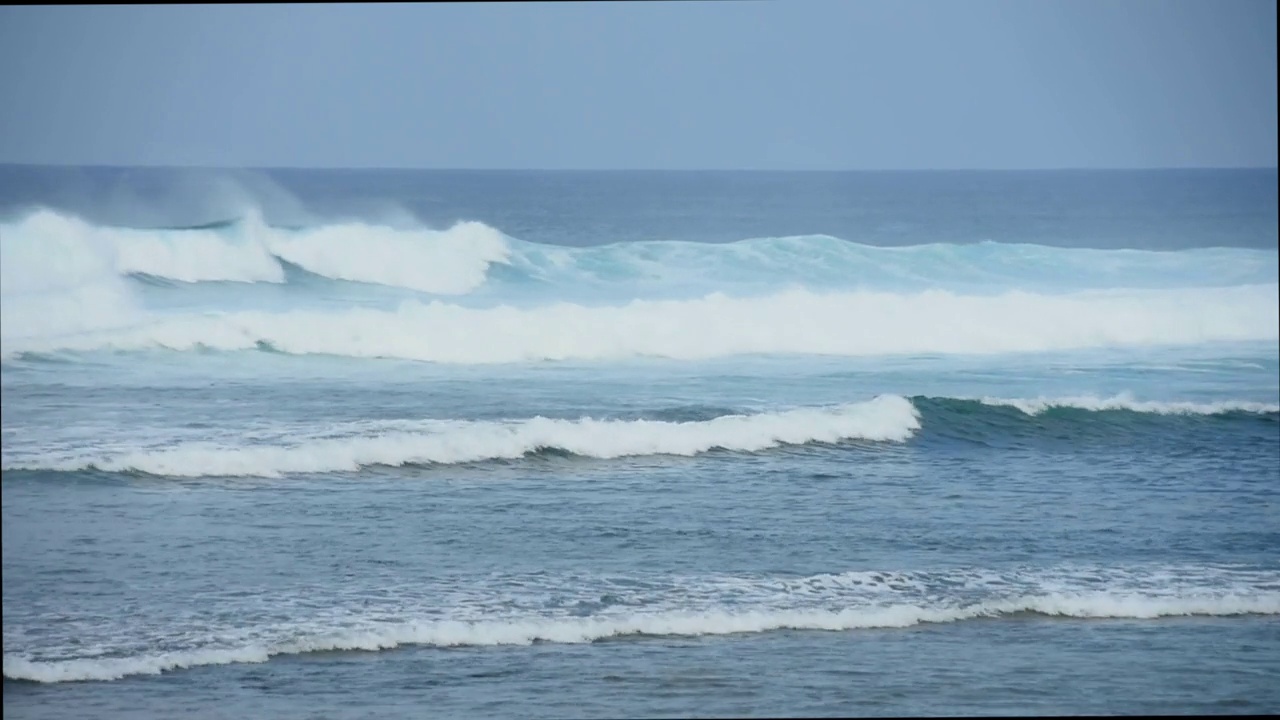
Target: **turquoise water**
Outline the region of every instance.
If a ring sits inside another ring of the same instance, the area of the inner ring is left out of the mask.
[[[287,172],[166,184],[159,171],[7,168],[0,175],[2,261],[3,588],[5,713],[20,717],[394,717],[414,714],[549,717],[1275,712],[1280,706],[1280,371],[1275,172],[786,174]]]

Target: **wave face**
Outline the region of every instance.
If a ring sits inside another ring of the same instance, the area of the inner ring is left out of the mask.
[[[692,456],[713,451],[755,453],[790,446],[852,442],[905,443],[924,431],[988,444],[1024,437],[1052,438],[1061,435],[1076,443],[1098,433],[1116,435],[1148,416],[1151,420],[1213,417],[1274,425],[1280,417],[1280,405],[1245,401],[1189,402],[1156,402],[1136,400],[1132,396],[1016,399],[906,397],[886,395],[860,403],[749,414],[726,413],[708,419],[679,422],[653,419],[534,418],[496,421],[431,420],[388,420],[340,424],[282,426],[227,436],[215,441],[192,441],[179,435],[166,436],[164,428],[143,428],[137,441],[119,441],[111,453],[90,450],[76,435],[58,443],[48,433],[38,445],[22,447],[12,443],[4,451],[3,470],[71,472],[90,470],[184,478],[209,477],[279,477],[292,474],[354,473],[372,466],[443,465],[509,460],[547,453],[608,460],[651,455]],[[1106,415],[1135,415],[1130,422]],[[1011,411],[1024,419],[1007,417]]]
[[[326,597],[325,612],[287,622],[265,622],[232,630],[215,626],[202,633],[168,634],[164,628],[136,628],[144,637],[103,637],[101,629],[79,639],[78,648],[51,648],[35,656],[5,652],[2,671],[7,679],[48,683],[113,680],[201,666],[266,662],[277,656],[342,650],[377,651],[410,645],[448,647],[593,642],[624,637],[695,636],[761,633],[785,629],[836,632],[1036,614],[1046,617],[1151,620],[1168,616],[1280,615],[1280,573],[1211,567],[1107,568],[1081,567],[1023,571],[968,569],[899,572],[855,571],[808,576],[562,577],[544,574],[494,578],[502,592],[479,590],[465,579],[453,579],[447,608],[439,607],[436,587],[397,587],[392,599]],[[201,616],[218,611],[216,606],[196,613]],[[163,649],[137,652],[138,645]]]
[[[386,226],[351,223],[290,230],[268,227],[256,212],[241,220],[194,228],[170,229],[139,229],[95,226],[77,218],[43,210],[2,227],[6,248],[13,248],[15,264],[20,263],[24,275],[33,274],[64,283],[80,275],[76,267],[67,268],[64,255],[89,251],[108,259],[106,266],[119,275],[144,275],[186,283],[209,282],[286,283],[285,262],[330,279],[386,285],[442,295],[465,294],[483,284],[489,263],[506,262],[508,250],[504,236],[479,222],[464,222],[444,231],[398,229]]]
[[[285,279],[283,269],[257,237],[256,224],[230,223],[218,226],[188,229],[138,229],[95,226],[72,216],[64,216],[47,210],[37,212],[17,223],[4,226],[4,246],[23,253],[22,266],[23,273],[53,280],[64,274],[66,254],[90,252],[108,259],[108,268],[120,275],[145,274],[183,282],[224,281],[281,283]],[[50,243],[58,250],[49,252]]]
[[[444,231],[354,221],[299,228],[270,227],[255,210],[237,220],[191,228],[142,229],[92,225],[75,217],[42,210],[2,226],[5,245],[26,248],[91,247],[112,257],[111,267],[121,275],[142,274],[182,282],[286,282],[285,262],[327,279],[384,285],[438,295],[468,294],[487,284],[490,266],[506,266],[505,281],[568,290],[582,286],[665,287],[694,292],[734,285],[772,287],[797,284],[829,288],[923,289],[1033,288],[1190,287],[1275,283],[1280,278],[1275,251],[1232,248],[1205,248],[1177,251],[1073,249],[1010,243],[935,244],[882,248],[824,235],[748,239],[722,244],[658,240],[585,247],[567,247],[522,242],[480,222],[463,221]],[[67,271],[58,254],[28,251],[24,274],[34,271],[50,275]]]
[[[139,317],[141,308],[126,280],[120,273],[115,244],[94,241],[90,225],[42,212],[30,218],[19,228],[3,227],[0,235],[0,337],[24,337],[42,334],[68,334],[127,324]]]
[[[1056,248],[1038,245],[983,242],[968,244],[928,244],[889,248],[872,246],[824,235],[750,239],[724,244],[652,241],[583,248],[566,248],[520,243],[513,254],[512,264],[532,278],[555,285],[602,284],[658,284],[696,290],[713,283],[765,288],[788,284],[819,288],[862,287],[889,290],[933,288],[973,291],[996,289],[1073,289],[1121,287],[1201,287],[1275,283],[1280,277],[1274,251],[1210,248],[1171,252]]]
[[[496,230],[478,222],[462,222],[445,231],[406,230],[355,223],[329,226],[283,233],[257,225],[257,231],[267,236],[266,245],[277,257],[317,275],[333,279],[392,286],[437,295],[456,295],[469,293],[484,285],[489,265],[508,262],[509,250],[506,238]]]
[[[723,244],[654,241],[581,248],[557,247],[520,241],[479,222],[461,222],[441,231],[350,222],[292,229],[269,227],[256,212],[236,221],[184,229],[105,228],[44,209],[3,227],[3,353],[115,350],[269,349],[290,354],[393,358],[463,364],[654,357],[696,359],[745,354],[807,354],[849,356],[1034,352],[1095,348],[1276,339],[1277,252],[1220,248],[1167,252],[1071,249],[989,243],[876,248],[826,236],[762,239]]]
[[[400,422],[364,430],[359,436],[335,427],[324,430],[321,438],[295,436],[293,445],[221,446],[206,444],[184,444],[160,451],[134,450],[103,458],[66,457],[50,466],[6,459],[4,469],[101,470],[111,472],[135,472],[178,477],[221,476],[277,477],[286,473],[353,472],[370,465],[451,464],[516,458],[546,450],[593,458],[608,459],[645,455],[694,455],[716,449],[751,452],[787,445],[848,440],[906,441],[919,426],[918,413],[906,398],[885,396],[865,403],[751,415],[727,415],[704,421],[683,422],[537,418],[504,422],[442,421]]]

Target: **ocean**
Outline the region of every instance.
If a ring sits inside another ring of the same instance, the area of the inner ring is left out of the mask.
[[[1276,170],[787,173],[332,170],[237,171],[1,166],[0,178],[4,716],[15,718],[549,718],[1206,713],[1280,713],[1280,332]]]

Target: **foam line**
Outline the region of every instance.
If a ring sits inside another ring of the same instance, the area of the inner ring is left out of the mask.
[[[228,648],[209,648],[126,657],[36,661],[6,654],[2,665],[5,678],[46,683],[113,680],[201,666],[266,662],[276,656],[342,650],[380,651],[410,645],[444,647],[514,645],[528,645],[535,642],[584,643],[625,636],[698,636],[761,633],[783,629],[837,631],[877,628],[900,628],[926,623],[949,623],[985,617],[996,618],[1024,613],[1073,618],[1117,618],[1150,619],[1174,616],[1226,616],[1252,614],[1280,615],[1280,594],[1186,597],[1152,597],[1131,593],[1096,592],[1084,594],[1049,594],[955,606],[903,604],[858,607],[841,610],[793,609],[714,610],[701,612],[676,611],[603,617],[533,617],[471,621],[409,621],[373,629],[325,631],[317,628],[290,640]]]
[[[471,308],[439,302],[404,302],[397,310],[300,310],[276,313],[254,311],[157,317],[139,327],[64,337],[32,337],[6,342],[4,353],[111,350],[240,350],[268,348],[278,352],[474,364],[561,360],[605,361],[641,357],[700,359],[749,354],[800,354],[848,356],[1018,353],[1280,339],[1277,284],[1213,289],[1104,291],[1057,295],[1012,292],[994,296],[969,296],[941,291],[902,294],[875,292],[816,293],[800,289],[762,297],[736,298],[717,293],[697,300],[636,301],[620,306],[592,307],[565,303],[533,308]]]
[[[165,450],[140,450],[105,456],[71,458],[52,463],[6,460],[5,469],[41,469],[70,470],[92,468],[112,472],[134,471],[173,477],[229,476],[277,477],[289,473],[352,472],[371,465],[450,464],[519,457],[532,452],[553,449],[588,457],[605,459],[641,455],[693,455],[717,448],[740,451],[757,451],[782,445],[859,439],[875,441],[904,441],[920,426],[917,412],[908,399],[897,396],[882,396],[867,402],[830,408],[806,408],[783,412],[725,416],[698,422],[533,419],[504,422],[452,421],[425,421],[420,432],[395,431],[374,436],[315,439],[291,445],[219,446],[188,442]]]

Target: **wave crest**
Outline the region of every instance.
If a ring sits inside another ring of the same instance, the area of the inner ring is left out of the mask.
[[[747,239],[728,243],[665,241],[630,242],[578,248],[518,243],[512,260],[528,277],[562,286],[628,283],[694,288],[725,285],[774,287],[791,284],[833,289],[855,287],[886,290],[933,288],[960,290],[1051,288],[1060,290],[1117,287],[1142,288],[1224,286],[1278,282],[1277,252],[1234,248],[1202,248],[1179,251],[1065,248],[1019,243],[925,244],[897,247],[877,247],[826,235],[801,236]]]
[[[557,450],[585,457],[606,459],[644,455],[694,455],[714,449],[751,452],[783,445],[849,440],[905,441],[920,427],[918,414],[909,400],[898,396],[883,396],[867,402],[830,408],[805,408],[785,412],[726,416],[695,422],[536,419],[508,422],[422,421],[420,431],[397,431],[374,436],[316,439],[292,445],[222,446],[189,442],[166,450],[132,451],[113,456],[67,458],[39,468],[66,471],[92,468],[110,472],[139,472],[170,477],[277,477],[289,473],[353,472],[371,465],[452,464],[515,458],[543,450]],[[6,460],[5,469],[37,469],[25,462]]]
[[[235,220],[183,228],[131,228],[95,225],[44,208],[3,227],[5,237],[43,248],[68,237],[113,250],[118,259],[116,270],[186,282],[220,281],[286,283],[282,260],[325,278],[397,287],[431,294],[456,295],[473,292],[485,284],[491,265],[510,266],[503,278],[517,285],[552,286],[567,294],[589,287],[647,296],[654,292],[695,293],[728,286],[755,289],[794,285],[830,289],[913,290],[935,288],[970,292],[991,289],[1045,289],[1212,287],[1274,283],[1280,279],[1275,250],[1204,248],[1176,251],[1065,248],[1016,243],[926,244],[901,247],[878,247],[824,235],[760,238],[718,243],[655,240],[574,247],[522,242],[477,221],[461,221],[446,230],[350,221],[295,228],[270,227],[255,208]]]
[[[1124,411],[1165,415],[1219,415],[1231,413],[1243,413],[1264,414],[1280,412],[1280,404],[1230,400],[1206,402],[1180,401],[1144,401],[1136,399],[1131,393],[1122,393],[1111,397],[1081,396],[1058,398],[1047,398],[1043,397],[1026,399],[984,397],[979,400],[983,405],[1012,407],[1030,416],[1040,415],[1055,409],[1073,409],[1098,412],[1109,411]]]
[[[118,272],[119,252],[113,243],[103,241],[84,223],[46,212],[33,215],[25,224],[38,229],[39,241],[33,241],[22,232],[0,231],[0,340],[6,345],[19,338],[65,335],[130,325],[142,319],[142,310],[128,285]]]
[[[398,229],[360,224],[333,225],[290,233],[274,233],[268,245],[277,256],[312,273],[334,279],[385,285],[440,295],[459,295],[469,293],[484,285],[490,264],[509,262],[509,249],[503,234],[480,222],[461,222],[444,231]]]
[[[1123,618],[1139,620],[1184,616],[1280,615],[1275,572],[1196,568],[1161,568],[1135,571],[1118,568],[1070,568],[1027,573],[959,569],[939,572],[852,572],[796,578],[761,577],[647,578],[535,577],[507,578],[509,585],[533,592],[519,605],[542,605],[513,611],[507,591],[488,586],[450,595],[465,605],[441,607],[439,593],[427,592],[404,608],[365,607],[367,596],[357,596],[358,609],[240,627],[193,638],[185,624],[165,634],[147,630],[152,646],[171,647],[168,651],[134,654],[132,638],[116,638],[96,647],[89,658],[81,642],[50,653],[13,652],[7,647],[2,667],[6,678],[47,683],[112,680],[199,666],[266,662],[277,656],[330,651],[377,651],[406,646],[438,647],[528,645],[536,642],[587,643],[625,637],[704,636],[763,633],[784,629],[838,632],[1033,614],[1048,618]],[[585,600],[592,608],[585,616],[534,600],[544,589],[549,597]],[[619,604],[600,608],[601,595],[618,596]]]
[[[68,246],[91,247],[96,255],[107,259],[109,268],[118,275],[140,274],[187,283],[206,282],[285,283],[286,275],[281,259],[327,278],[401,287],[432,294],[448,295],[469,293],[483,284],[489,264],[507,262],[509,251],[504,235],[479,222],[461,222],[446,230],[404,229],[359,223],[336,224],[297,230],[270,228],[256,211],[237,221],[183,229],[139,229],[92,225],[77,218],[42,209],[3,229],[6,247],[22,247],[21,274],[42,278],[51,285],[74,283],[80,268],[68,265]]]
[[[1276,420],[1280,404],[1232,400],[1206,402],[1137,400],[1127,393],[1108,398],[976,399],[886,395],[862,403],[743,414],[728,409],[698,408],[691,420],[689,409],[652,411],[637,419],[555,419],[540,417],[518,420],[484,421],[399,419],[336,424],[268,425],[249,432],[242,428],[199,438],[161,427],[134,427],[131,439],[120,439],[111,454],[95,452],[82,434],[51,429],[40,433],[38,443],[7,442],[3,456],[3,470],[137,472],[170,477],[277,477],[293,473],[356,472],[368,466],[439,465],[516,459],[539,454],[605,459],[651,455],[695,455],[714,450],[758,452],[781,446],[861,440],[872,442],[907,442],[923,429],[940,437],[957,436],[968,440],[1065,437],[1078,444],[1113,435],[1127,427],[1137,432],[1175,432],[1181,416],[1221,416],[1245,422]],[[1121,412],[1146,416],[1158,425],[1119,422],[1092,416]],[[1055,423],[1018,422],[1017,416],[1032,416],[1054,411]],[[995,408],[1014,408],[1016,417],[1000,419],[1004,413]],[[676,415],[682,420],[659,419]]]

